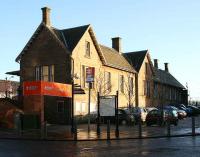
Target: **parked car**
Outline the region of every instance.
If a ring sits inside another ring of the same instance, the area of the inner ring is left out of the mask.
[[[157,109],[153,109],[155,110],[151,110],[147,115],[146,118],[146,122],[147,126],[150,126],[155,124],[161,126],[162,124],[166,124],[167,121],[171,122],[169,123],[172,124],[177,125],[178,123],[178,116],[176,111],[175,113],[172,109],[171,111],[169,110],[163,110],[163,112],[162,114],[162,110]]]
[[[147,113],[148,113],[146,109],[142,107],[135,107],[131,109],[131,111],[135,118],[136,123],[140,122],[139,121],[140,119],[143,124],[146,120]]]
[[[186,111],[178,108],[174,106],[169,105],[164,107],[164,108],[168,110],[175,110],[177,112],[179,120],[180,119],[182,119],[187,117],[187,115]]]
[[[147,113],[151,111],[151,110],[158,109],[155,107],[146,107],[146,109]]]
[[[191,116],[196,116],[200,114],[200,109],[198,107],[190,105],[189,105],[186,107],[192,111],[190,115]]]
[[[118,109],[118,114],[119,124],[126,125],[134,125],[135,123],[135,119],[133,115],[131,114],[129,110],[125,109]],[[106,117],[101,117],[101,121],[104,123],[107,123],[107,120],[110,120],[110,123],[115,123],[116,121],[116,117],[114,116],[104,116]]]

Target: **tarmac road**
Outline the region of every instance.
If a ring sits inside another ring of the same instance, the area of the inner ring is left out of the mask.
[[[105,141],[83,141],[79,142],[67,141],[37,141],[15,140],[0,140],[0,157],[63,157],[61,156],[68,157],[90,157],[97,156],[114,157],[118,156],[123,157],[123,156],[127,157],[131,156],[131,157],[135,156],[162,157],[170,157],[174,156],[181,157],[200,157],[200,136],[195,137],[184,137],[168,138],[164,138],[136,140],[137,139],[131,140],[113,140],[109,142]]]

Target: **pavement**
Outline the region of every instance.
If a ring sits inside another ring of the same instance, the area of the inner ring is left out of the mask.
[[[199,157],[200,151],[200,136],[194,137],[181,137],[149,139],[135,139],[127,140],[95,141],[81,141],[77,142],[71,141],[43,141],[21,140],[0,140],[0,157],[48,157],[93,157],[119,157],[117,156],[124,157],[122,156],[129,157],[173,157]]]
[[[41,130],[26,130],[20,133],[19,131],[13,130],[4,130],[0,129],[0,138],[4,138],[27,139],[42,139],[44,138],[50,140],[73,140],[75,135],[71,133],[71,126],[61,125],[48,125],[47,127],[47,131],[45,132],[41,132]],[[77,139],[80,140],[90,140],[107,139],[107,126],[105,125],[101,125],[101,134],[98,136],[96,131],[97,129],[95,124],[91,124],[90,127],[90,132],[88,132],[88,128],[87,124],[78,124],[77,127]],[[192,121],[190,117],[185,119],[179,121],[179,122],[178,126],[171,125],[170,130],[171,136],[185,136],[192,135]],[[156,126],[147,127],[146,125],[142,125],[142,136],[143,138],[156,137],[166,137],[168,134],[167,130],[167,126]],[[139,125],[133,126],[128,126],[120,125],[119,128],[119,138],[125,139],[132,138],[139,138]],[[196,117],[195,124],[195,131],[197,135],[200,135],[200,117]],[[110,130],[110,138],[112,139],[116,139],[115,132],[116,127],[115,125],[111,125]]]

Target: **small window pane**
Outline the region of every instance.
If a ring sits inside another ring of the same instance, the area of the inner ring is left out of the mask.
[[[63,113],[64,111],[64,101],[58,101],[57,104],[57,112],[59,113]]]

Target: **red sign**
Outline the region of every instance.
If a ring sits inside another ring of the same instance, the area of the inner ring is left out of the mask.
[[[33,81],[35,82],[24,82],[23,85],[23,93],[25,96],[30,95],[48,95],[53,96],[68,97],[72,97],[72,86],[70,84],[66,84],[51,82],[37,81]]]
[[[95,68],[93,67],[90,67],[86,68],[86,82],[94,82]]]

